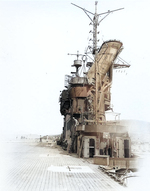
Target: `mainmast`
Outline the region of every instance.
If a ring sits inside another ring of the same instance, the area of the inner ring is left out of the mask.
[[[95,1],[95,13],[93,13],[79,6],[72,3],[71,4],[83,10],[87,16],[88,16],[91,21],[90,25],[91,24],[93,25],[93,29],[92,34],[93,32],[93,37],[92,42],[93,40],[93,46],[91,52],[95,58],[96,54],[97,55],[99,49],[97,44],[98,40],[97,36],[98,32],[97,29],[101,21],[105,19],[110,13],[124,9],[124,8],[117,9],[115,10],[109,11],[102,13],[98,14],[97,11],[97,7],[98,1]],[[104,15],[104,17],[100,20],[99,21],[99,17],[102,15]],[[90,13],[93,17],[93,20],[90,15]],[[91,48],[90,46],[89,48]]]
[[[93,19],[93,50],[94,52],[92,53],[96,55],[98,53],[97,44],[97,30],[98,22],[97,11],[97,7],[98,1],[96,1],[95,4],[95,15]]]

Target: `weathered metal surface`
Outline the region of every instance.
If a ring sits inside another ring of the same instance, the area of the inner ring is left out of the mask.
[[[133,158],[110,158],[110,156],[108,155],[95,155],[94,158],[94,164],[107,166],[108,168],[113,169],[115,166],[115,169],[136,169],[139,163],[139,160],[136,158],[137,159]]]
[[[127,128],[125,126],[117,125],[96,125],[92,124],[94,125],[86,125],[85,128],[85,132],[102,132],[117,133],[127,133]]]
[[[92,100],[91,98],[91,103],[89,107],[89,109],[93,108],[94,119],[97,124],[99,120],[104,121],[105,119],[105,111],[111,109],[110,106],[110,102],[111,98],[110,95],[110,91],[112,79],[112,73],[113,63],[116,58],[118,55],[122,46],[122,43],[119,41],[107,41],[109,42],[104,42],[101,47],[99,52],[96,56],[95,62],[89,70],[87,74],[88,82],[91,86],[91,94],[93,98]]]
[[[114,61],[117,56],[119,51],[122,46],[122,43],[119,41],[107,41],[109,42],[104,42],[98,54],[97,53],[96,61],[92,66],[88,72],[87,76],[89,84],[92,84],[93,80],[94,77],[95,79],[95,72],[97,72],[100,77],[97,82],[99,85],[100,87],[102,80],[103,80],[105,75],[109,70]]]
[[[80,76],[71,78],[70,82],[69,83],[73,85],[77,85],[76,84],[84,86],[83,85],[83,84],[87,84],[88,82],[87,83],[87,78],[83,77],[78,77]]]
[[[87,90],[88,92],[87,87],[72,87],[70,91],[70,97],[73,98],[78,97],[76,98],[83,97],[83,98],[87,97]]]
[[[124,168],[125,169],[136,169],[137,168],[139,163],[138,158],[110,158],[109,161],[110,159],[109,166],[112,167],[118,167],[118,169]]]
[[[72,112],[75,114],[80,114],[84,112],[85,112],[85,110],[84,99],[73,98],[72,101],[73,99],[72,106]]]

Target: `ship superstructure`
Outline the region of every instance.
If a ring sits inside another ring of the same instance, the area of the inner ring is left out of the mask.
[[[99,14],[97,12],[97,2],[95,2],[95,13],[92,13],[76,5],[75,6],[82,9],[90,19],[93,25],[93,46],[88,48],[87,52],[83,54],[76,53],[77,58],[72,65],[77,70],[71,74],[73,75],[65,75],[65,89],[61,92],[60,99],[60,111],[64,118],[63,130],[61,143],[64,149],[68,149],[68,152],[73,152],[77,153],[79,157],[89,158],[90,157],[94,157],[96,163],[114,166],[121,168],[128,165],[126,161],[131,158],[131,141],[126,127],[119,124],[119,113],[112,112],[111,101],[111,89],[113,77],[113,69],[129,67],[129,65],[119,57],[119,55],[123,48],[122,42],[115,40],[104,41],[99,48],[97,44],[97,27],[102,20],[112,12],[123,9],[119,9]],[[106,118],[106,112],[110,111],[116,118],[112,121],[108,121]],[[83,71],[82,75],[79,75],[79,70],[86,65],[87,71]],[[99,21],[99,16],[104,14],[104,18]],[[93,59],[89,59],[88,51],[93,57]],[[89,14],[93,14],[93,19],[91,18]]]

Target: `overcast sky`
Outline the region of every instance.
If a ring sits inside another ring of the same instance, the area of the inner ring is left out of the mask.
[[[86,1],[77,0],[71,1],[64,1],[60,0],[50,1],[30,1],[0,1],[0,127],[4,135],[10,132],[23,132],[41,134],[52,134],[61,133],[63,124],[63,118],[59,111],[59,103],[58,103],[60,91],[64,89],[64,75],[69,74],[72,70],[71,66],[75,57],[66,55],[69,53],[75,53],[79,50],[82,54],[88,44],[89,31],[91,30],[90,21],[83,11],[72,5],[71,2],[83,7],[92,12],[96,11],[95,10],[94,0]],[[99,34],[100,44],[104,41],[112,39],[120,40],[124,45],[124,49],[120,56],[132,66],[126,70],[115,71],[112,89],[112,103],[115,112],[121,113],[121,119],[133,119],[146,121],[150,121],[150,88],[149,81],[150,63],[149,59],[150,29],[149,24],[150,12],[149,10],[150,4],[149,0],[99,0],[98,5],[98,13],[99,13],[124,7],[125,9],[109,15],[99,26],[100,36]]]

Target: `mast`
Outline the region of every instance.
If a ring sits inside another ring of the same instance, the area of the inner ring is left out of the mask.
[[[95,58],[97,54],[99,49],[97,45],[98,40],[97,35],[98,34],[97,30],[98,26],[102,20],[104,20],[110,13],[124,9],[124,8],[117,9],[115,10],[109,11],[102,13],[98,14],[97,11],[97,9],[98,1],[95,1],[95,13],[93,13],[75,4],[71,3],[73,5],[83,10],[87,16],[88,16],[91,21],[90,25],[91,23],[93,26],[93,37],[92,41],[93,39],[93,44],[92,51],[91,51],[94,57]],[[103,15],[105,16],[100,20],[99,21],[99,16],[100,16]],[[93,16],[93,20],[91,17],[89,14],[90,14]]]
[[[93,54],[97,55],[96,54],[98,53],[97,44],[97,30],[98,22],[97,11],[97,7],[98,1],[95,1],[95,15],[93,19]]]

